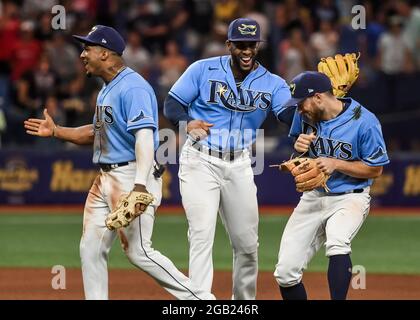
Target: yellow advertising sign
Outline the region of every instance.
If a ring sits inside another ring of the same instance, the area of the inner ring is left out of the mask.
[[[38,182],[39,176],[38,169],[29,168],[25,160],[20,158],[11,159],[6,162],[4,167],[0,169],[0,190],[4,191],[13,192],[22,192],[27,191],[32,189],[34,183]]]

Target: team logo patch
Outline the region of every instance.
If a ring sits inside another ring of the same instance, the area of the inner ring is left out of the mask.
[[[375,160],[386,154],[386,153],[383,149],[382,147],[379,147],[377,151],[370,157],[367,159],[371,161],[374,160]]]
[[[362,113],[362,110],[360,105],[359,105],[353,109],[353,119],[358,120],[360,117]]]
[[[296,87],[295,83],[291,83],[289,86],[292,96],[293,96],[295,91]]]
[[[238,27],[239,32],[243,35],[256,35],[257,27],[256,25],[252,25],[240,24],[242,25]]]
[[[151,118],[151,117],[145,115],[143,111],[141,111],[139,115],[128,121],[132,123],[142,120],[142,119]]]

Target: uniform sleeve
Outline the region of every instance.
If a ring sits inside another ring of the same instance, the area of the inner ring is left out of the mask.
[[[273,94],[272,101],[272,108],[273,112],[278,119],[279,115],[287,109],[284,105],[291,97],[291,93],[289,87],[285,81],[281,81],[283,82]]]
[[[127,91],[123,98],[123,104],[125,108],[127,116],[127,131],[131,132],[140,128],[144,128],[148,127],[150,128],[157,129],[157,124],[153,117],[154,113],[154,108],[157,108],[156,99],[151,93],[147,91],[142,88],[132,88]]]
[[[295,109],[293,119],[289,132],[289,137],[298,138],[298,137],[302,132],[302,117],[299,113],[296,107]]]
[[[191,102],[195,100],[199,94],[200,88],[200,81],[202,70],[200,62],[196,62],[191,64],[187,69],[175,83],[170,90],[169,94],[177,100],[183,105],[188,106]]]
[[[368,128],[361,136],[359,153],[360,155],[361,161],[370,166],[381,166],[386,164],[390,162],[387,153],[385,144],[382,133],[381,126],[378,122],[377,124]]]

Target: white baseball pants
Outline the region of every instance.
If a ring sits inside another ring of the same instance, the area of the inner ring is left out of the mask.
[[[362,193],[352,193],[341,195],[329,196],[316,190],[303,193],[300,201],[290,217],[283,232],[278,257],[278,262],[274,273],[277,283],[283,287],[293,286],[301,282],[304,269],[323,244],[326,248],[326,256],[351,254],[351,242],[359,230],[368,214],[370,207],[369,187]]]
[[[83,232],[80,244],[80,252],[85,295],[86,299],[108,299],[108,273],[107,268],[108,254],[117,235],[117,231],[111,231],[106,228],[105,223],[106,216],[116,205],[121,194],[130,192],[133,188],[136,169],[135,161],[126,166],[120,167],[107,172],[101,171],[91,187],[85,204],[83,226]],[[172,262],[158,251],[153,249],[151,239],[155,213],[161,201],[161,190],[162,182],[160,178],[156,180],[151,171],[147,185],[148,191],[154,195],[156,199],[141,216],[133,221],[128,227],[120,229],[120,236],[123,244],[125,253],[132,264],[149,274],[165,289],[178,299],[215,299],[210,292],[198,288],[193,285],[188,277],[178,270]]]
[[[233,292],[232,299],[255,299],[258,268],[257,250],[258,246],[258,216],[257,189],[255,185],[249,152],[246,150],[233,161],[225,160],[202,152],[192,147],[188,139],[181,152],[179,175],[182,201],[189,224],[188,235],[190,246],[189,276],[197,286],[211,292],[213,277],[213,265],[212,252],[218,212],[228,234],[233,250]]]

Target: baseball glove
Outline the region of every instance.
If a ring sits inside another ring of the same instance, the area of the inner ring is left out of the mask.
[[[329,190],[326,183],[329,177],[329,176],[324,173],[317,167],[315,159],[304,157],[298,157],[284,162],[279,166],[280,170],[290,172],[294,176],[296,185],[296,190],[299,192],[309,191],[317,188],[322,187],[328,192]]]
[[[318,64],[318,71],[325,74],[330,78],[333,88],[333,92],[336,97],[344,97],[357,79],[359,74],[359,70],[357,62],[360,56],[360,52],[357,56],[355,53],[347,54],[343,55],[337,54],[333,57],[320,58],[322,59]]]
[[[128,226],[134,219],[144,213],[150,203],[152,203],[154,199],[153,195],[149,193],[135,191],[131,191],[128,195],[122,195],[116,207],[112,212],[107,215],[105,222],[106,225],[109,230],[113,230]]]

